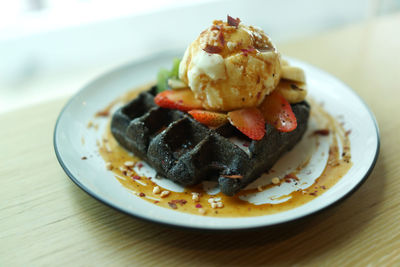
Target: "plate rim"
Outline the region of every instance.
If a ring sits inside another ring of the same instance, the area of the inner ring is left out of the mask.
[[[126,63],[120,66],[104,72],[92,79],[83,86],[73,95],[70,98],[61,110],[56,121],[53,133],[53,146],[58,162],[64,171],[73,183],[90,196],[109,207],[124,214],[140,219],[144,221],[180,229],[193,230],[197,230],[213,232],[238,231],[244,231],[253,230],[291,223],[301,220],[307,217],[321,213],[328,209],[338,205],[348,198],[363,185],[374,169],[380,153],[380,133],[378,124],[375,115],[364,100],[349,86],[335,76],[319,68],[301,60],[285,56],[283,57],[292,61],[297,61],[303,64],[311,67],[329,76],[348,89],[360,102],[364,106],[373,122],[377,143],[373,160],[367,171],[357,184],[349,191],[341,197],[324,207],[285,221],[259,225],[227,227],[221,228],[203,227],[192,225],[180,225],[144,216],[138,213],[131,212],[103,198],[92,190],[80,182],[78,178],[73,175],[64,162],[58,148],[56,139],[60,121],[64,113],[74,100],[82,94],[88,87],[106,76],[116,73],[133,65],[139,65],[155,58],[160,54],[155,54],[157,55],[150,56],[138,61]]]

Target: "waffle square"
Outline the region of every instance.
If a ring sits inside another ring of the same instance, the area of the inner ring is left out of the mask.
[[[147,162],[162,176],[184,186],[196,185],[204,180],[218,181],[221,192],[231,197],[259,177],[262,173],[267,172],[283,154],[292,149],[300,140],[306,131],[310,110],[310,106],[305,101],[292,105],[292,109],[296,116],[298,126],[293,132],[280,132],[270,125],[266,123],[266,133],[263,139],[258,141],[250,140],[231,125],[227,123],[215,129],[211,129],[195,120],[187,113],[176,110],[161,108],[154,103],[154,97],[156,93],[156,87],[152,87],[116,111],[113,115],[111,125],[112,133],[121,146]],[[249,141],[248,152],[241,148],[231,141],[232,137]]]

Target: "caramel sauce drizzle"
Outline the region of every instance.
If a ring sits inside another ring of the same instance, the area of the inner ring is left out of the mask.
[[[184,192],[171,192],[168,196],[163,198],[158,194],[153,193],[153,188],[158,185],[154,182],[155,177],[140,177],[130,167],[127,172],[120,170],[120,166],[124,166],[125,162],[130,161],[136,164],[141,160],[134,156],[121,147],[114,138],[111,133],[109,122],[103,138],[103,142],[99,143],[99,151],[107,165],[121,184],[135,195],[146,201],[150,202],[162,207],[188,213],[199,215],[219,217],[245,217],[258,216],[272,214],[292,209],[300,206],[314,199],[322,194],[337,183],[348,171],[352,167],[350,148],[350,143],[348,135],[349,131],[345,131],[342,125],[326,112],[321,106],[309,98],[308,101],[312,107],[311,114],[318,122],[318,117],[325,119],[326,128],[333,137],[336,136],[340,139],[340,145],[336,138],[332,138],[332,142],[330,145],[328,159],[325,168],[321,174],[312,185],[305,189],[300,189],[289,194],[276,198],[278,199],[291,198],[287,201],[277,204],[266,204],[256,205],[240,199],[241,196],[259,192],[258,189],[243,190],[233,197],[226,196],[221,193],[212,196],[207,194],[203,189],[201,185],[185,188]],[[311,154],[309,157],[292,172],[281,179],[279,184],[270,184],[262,187],[263,191],[286,182],[300,182],[296,175],[307,166],[311,158]],[[104,110],[109,114],[113,106],[118,103],[125,103],[134,98],[142,91],[148,89],[149,85],[133,90],[114,101],[99,114],[105,114]],[[208,201],[210,197],[220,198],[224,206],[221,208],[212,208]],[[192,191],[200,194],[199,200],[195,202],[192,198]],[[303,138],[312,138],[306,134]],[[313,138],[319,138],[317,133],[312,139]],[[166,190],[161,187],[161,191]],[[341,154],[339,146],[341,146]]]

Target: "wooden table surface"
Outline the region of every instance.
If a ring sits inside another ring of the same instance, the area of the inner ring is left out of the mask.
[[[116,211],[96,201],[71,182],[57,162],[53,149],[52,138],[56,118],[67,99],[61,99],[0,115],[0,266],[76,265],[80,266],[127,265],[185,266],[190,265],[259,265],[263,264],[286,265],[296,264],[341,266],[390,265],[400,266],[400,136],[400,120],[395,108],[400,98],[400,13],[367,22],[281,45],[281,52],[308,62],[328,71],[348,84],[364,99],[375,114],[381,131],[381,153],[375,168],[371,175],[358,191],[341,204],[323,212],[295,223],[248,233],[236,232],[220,234],[180,230],[141,221]]]

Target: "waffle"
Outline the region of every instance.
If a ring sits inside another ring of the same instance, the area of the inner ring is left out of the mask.
[[[184,186],[196,185],[204,180],[212,180],[218,182],[221,192],[231,197],[259,177],[262,173],[267,172],[283,154],[293,148],[302,137],[307,127],[310,108],[306,101],[291,105],[296,116],[298,124],[296,130],[286,133],[277,131],[273,126],[266,124],[266,133],[263,139],[259,141],[250,140],[228,123],[215,129],[211,129],[194,120],[189,114],[176,110],[161,108],[154,103],[154,96],[157,88],[153,86],[150,90],[143,92],[136,98],[119,109],[113,115],[111,125],[112,133],[121,146],[147,162],[156,170],[159,175]],[[236,137],[250,141],[247,153],[231,141],[230,137]]]

